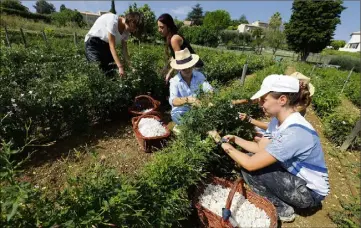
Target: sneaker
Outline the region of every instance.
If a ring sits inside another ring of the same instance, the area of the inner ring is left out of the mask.
[[[295,219],[296,215],[295,215],[293,207],[289,206],[289,207],[281,212],[278,213],[279,220],[283,222],[293,222]]]
[[[292,215],[285,216],[279,215],[278,218],[280,221],[285,222],[292,222],[294,221],[296,216],[295,214],[290,214]]]

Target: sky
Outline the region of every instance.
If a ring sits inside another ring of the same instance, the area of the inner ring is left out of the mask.
[[[238,19],[243,13],[250,23],[257,20],[268,22],[269,18],[277,11],[281,14],[283,21],[288,22],[291,15],[292,1],[288,0],[287,1],[115,1],[116,10],[118,14],[123,13],[133,2],[137,3],[138,7],[147,3],[154,12],[157,17],[163,13],[168,13],[180,20],[184,20],[189,12],[195,4],[199,3],[203,9],[204,12],[220,9],[227,10],[230,14],[232,19]],[[341,24],[338,25],[335,32],[334,39],[348,41],[352,32],[360,31],[360,1],[344,1],[344,6],[348,8],[341,13]],[[92,11],[90,12],[107,11],[110,9],[111,4],[111,0],[104,0],[102,1],[49,1],[55,6],[57,11],[59,11],[60,5],[63,4],[68,8],[80,11]],[[36,1],[26,1],[22,0],[22,4],[28,7],[32,12],[36,11],[33,7]]]

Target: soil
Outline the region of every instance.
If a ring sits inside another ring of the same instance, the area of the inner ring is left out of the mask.
[[[42,189],[48,189],[50,192],[54,190],[62,189],[66,181],[66,177],[70,174],[75,175],[83,170],[82,168],[94,162],[98,162],[101,160],[103,164],[113,166],[121,174],[125,174],[129,176],[136,175],[142,166],[152,158],[152,153],[146,153],[141,150],[134,135],[130,120],[125,122],[121,121],[117,121],[97,126],[90,131],[90,133],[75,137],[70,137],[56,143],[55,145],[36,152],[24,168],[25,171],[22,179],[30,182]]]

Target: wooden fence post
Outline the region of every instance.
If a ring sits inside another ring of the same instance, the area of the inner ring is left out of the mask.
[[[46,44],[47,46],[48,42],[47,37],[45,32],[43,29],[42,34],[44,41]]]
[[[74,43],[76,47],[77,45],[78,42],[77,41],[77,35],[75,31],[74,34]]]
[[[248,58],[247,56],[246,63],[245,63],[242,71],[241,82],[242,87],[243,86],[245,79],[248,66],[247,62],[248,64]]]
[[[8,47],[12,48],[11,47],[11,45],[8,33],[6,24],[5,27],[5,34]]]
[[[21,35],[24,43],[24,46],[27,47],[26,38],[25,40],[25,35],[22,28],[20,28]]]
[[[348,82],[353,71],[354,67],[350,70],[348,77],[347,75],[347,78],[345,82],[341,91],[342,94],[344,90],[346,85]]]
[[[359,119],[356,124],[351,133],[347,137],[343,144],[342,144],[340,149],[342,150],[340,151],[346,151],[350,145],[351,145],[353,141],[357,136],[361,130],[361,119]]]

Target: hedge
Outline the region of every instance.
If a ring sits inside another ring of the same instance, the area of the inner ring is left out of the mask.
[[[51,18],[50,16],[36,13],[26,12],[28,11],[23,11],[12,9],[11,9],[0,7],[0,12],[3,13],[11,15],[15,15],[23,17],[29,19],[37,20],[41,20],[45,22],[49,23],[51,22]]]

